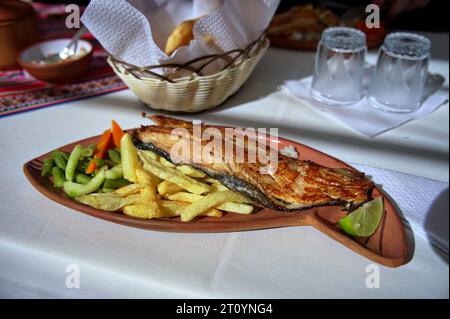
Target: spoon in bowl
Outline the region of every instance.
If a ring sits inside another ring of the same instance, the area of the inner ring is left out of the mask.
[[[78,42],[79,40],[88,30],[84,25],[73,37],[67,46],[60,51],[60,52],[48,55],[45,59],[46,62],[60,62],[74,55],[75,55],[78,46]]]

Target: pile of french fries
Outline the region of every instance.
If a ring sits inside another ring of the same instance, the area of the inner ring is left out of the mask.
[[[251,214],[254,209],[250,201],[243,196],[232,191],[216,180],[209,177],[203,172],[188,165],[177,166],[152,152],[137,150],[128,134],[121,140],[121,148],[123,172],[124,177],[134,183],[109,193],[95,193],[81,196],[76,198],[77,201],[96,208],[112,212],[121,211],[125,214],[134,217],[144,219],[180,217],[181,221],[188,222],[199,216],[205,216],[218,218],[222,217],[224,212],[229,212],[241,214]]]

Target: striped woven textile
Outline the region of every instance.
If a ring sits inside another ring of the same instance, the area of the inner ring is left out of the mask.
[[[18,66],[0,70],[0,117],[60,104],[66,102],[100,95],[125,89],[128,87],[117,77],[109,66],[106,61],[106,53],[97,42],[90,34],[86,34],[83,38],[89,40],[94,46],[94,57],[90,69],[84,77],[77,83],[66,85],[53,85],[38,80],[34,78]],[[64,37],[69,37],[74,34],[77,30],[70,30],[65,27],[65,21],[66,15],[64,5],[51,5],[39,3],[33,3],[39,17],[39,28],[44,39],[48,39]]]

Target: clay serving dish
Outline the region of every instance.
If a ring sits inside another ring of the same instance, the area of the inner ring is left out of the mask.
[[[339,207],[334,206],[318,207],[296,212],[285,213],[269,209],[263,209],[251,215],[243,215],[226,212],[222,218],[200,217],[189,223],[182,223],[179,218],[146,220],[130,217],[119,212],[115,213],[99,210],[77,202],[67,197],[62,190],[55,188],[49,178],[42,177],[40,173],[44,158],[51,156],[50,152],[27,162],[24,166],[24,172],[31,183],[37,190],[50,199],[76,211],[115,223],[156,231],[173,232],[200,233],[232,232],[295,226],[311,226],[357,253],[369,259],[389,267],[397,267],[409,262],[408,244],[402,221],[389,197],[384,194],[380,188],[376,187],[373,193],[373,197],[384,197],[385,208],[382,221],[376,232],[368,238],[354,238],[344,233],[336,224],[346,213]],[[274,138],[279,144],[279,149],[289,146],[295,147],[301,159],[314,161],[326,167],[355,169],[343,162],[307,146],[281,138]],[[78,144],[87,145],[98,141],[98,136],[79,141],[59,148],[69,152]]]

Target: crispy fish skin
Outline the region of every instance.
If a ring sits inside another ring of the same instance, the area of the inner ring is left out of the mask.
[[[327,168],[313,162],[293,159],[278,153],[278,169],[270,174],[260,174],[261,163],[238,163],[234,162],[228,163],[224,161],[217,163],[193,163],[191,158],[175,164],[189,164],[203,171],[208,175],[218,180],[231,189],[242,194],[253,201],[256,205],[285,211],[298,210],[319,206],[331,205],[352,206],[358,206],[369,200],[369,196],[374,186],[363,174],[346,169],[335,169]],[[134,132],[134,143],[140,149],[153,151],[171,162],[170,152],[173,146],[181,140],[170,136],[173,128],[184,128],[192,133],[192,123],[162,116],[151,116],[152,120],[159,125],[142,127]],[[190,135],[191,156],[192,158],[193,134]],[[201,141],[203,146],[210,141]],[[209,127],[202,125],[202,130]]]

